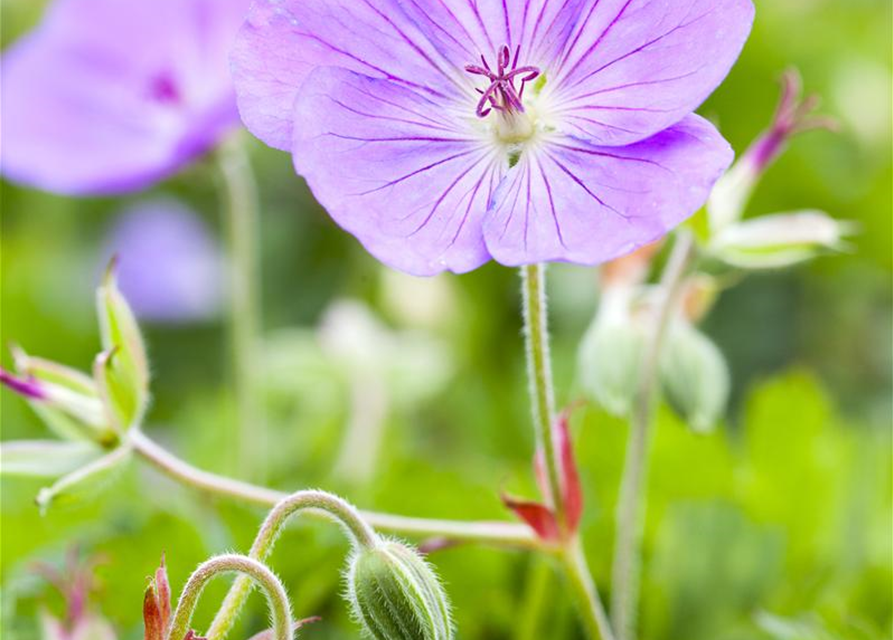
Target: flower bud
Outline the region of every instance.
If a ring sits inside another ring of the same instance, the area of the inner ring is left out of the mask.
[[[12,350],[19,377],[0,369],[0,381],[27,400],[32,408],[55,434],[68,441],[88,440],[104,445],[113,443],[116,437],[104,414],[94,381],[85,374],[60,364],[28,355],[20,348],[14,346]]]
[[[661,356],[660,367],[662,385],[671,403],[679,412],[695,432],[703,433],[711,430],[725,410],[730,390],[730,378],[727,365],[720,351],[712,341],[687,322],[679,320],[671,329],[667,338],[667,343]]]
[[[97,292],[97,304],[100,321],[104,352],[98,356],[94,366],[94,377],[108,417],[121,434],[141,422],[143,414],[148,404],[149,388],[149,375],[144,343],[132,310],[118,289],[115,277],[116,261],[112,260],[103,283]]]
[[[710,246],[711,251],[716,257],[733,266],[745,269],[770,269],[787,267],[812,258],[824,250],[840,250],[844,245],[843,238],[853,230],[852,224],[835,220],[821,211],[807,210],[789,213],[782,213],[754,218],[728,226],[716,235]]]
[[[347,576],[348,589],[347,594],[355,616],[369,636],[377,640],[450,640],[453,636],[448,600],[440,582],[427,562],[413,549],[397,541],[382,540],[376,545],[359,549],[352,559]]]
[[[802,81],[797,70],[789,70],[782,78],[782,93],[780,102],[769,129],[762,133],[741,158],[716,184],[707,203],[711,229],[715,234],[741,219],[757,184],[766,170],[784,151],[790,139],[796,134],[815,129],[836,129],[836,123],[830,118],[812,115],[819,104],[818,96],[802,97]]]
[[[636,392],[646,339],[643,329],[636,322],[627,299],[627,290],[605,290],[599,311],[581,343],[578,355],[578,375],[585,392],[610,413],[617,416],[624,416],[628,414]]]

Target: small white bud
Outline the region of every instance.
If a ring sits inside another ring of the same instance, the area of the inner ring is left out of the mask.
[[[581,343],[578,355],[578,375],[585,392],[610,413],[617,416],[627,416],[635,396],[646,342],[645,331],[632,315],[628,298],[632,291],[623,288],[605,290],[599,310]]]
[[[844,249],[844,238],[855,229],[851,223],[836,220],[823,212],[814,210],[804,210],[795,212],[774,214],[751,219],[728,226],[716,235],[710,245],[710,251],[717,258],[733,266],[746,269],[773,269],[787,267],[810,259],[823,251]]]

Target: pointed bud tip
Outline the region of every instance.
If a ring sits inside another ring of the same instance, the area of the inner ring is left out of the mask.
[[[107,286],[111,287],[116,286],[117,276],[120,263],[120,256],[116,252],[109,261],[106,267],[103,278],[103,286]]]

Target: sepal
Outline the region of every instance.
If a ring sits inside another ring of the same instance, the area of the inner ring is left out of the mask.
[[[94,444],[83,441],[63,442],[51,440],[47,441],[14,441],[0,444],[0,475],[56,479],[89,464],[103,454],[102,450]]]
[[[93,498],[104,490],[116,480],[118,475],[126,469],[132,458],[132,451],[129,445],[120,446],[104,456],[81,468],[63,477],[51,486],[40,490],[35,501],[43,515],[51,505],[67,505],[83,503]]]
[[[149,374],[147,358],[143,339],[134,315],[129,305],[117,287],[115,273],[116,259],[108,267],[104,281],[97,291],[97,308],[100,322],[103,351],[97,358],[94,368],[94,377],[113,420],[120,432],[124,432],[141,421],[149,400]]]

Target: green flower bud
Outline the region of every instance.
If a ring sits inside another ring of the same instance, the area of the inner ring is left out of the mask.
[[[598,313],[583,339],[578,354],[578,376],[584,391],[608,412],[619,417],[628,415],[636,392],[646,341],[645,332],[633,316],[627,297],[627,292],[606,292]]]
[[[116,262],[112,260],[103,283],[97,291],[97,304],[102,336],[103,351],[94,362],[94,378],[108,418],[120,434],[140,424],[149,401],[149,373],[144,343],[132,310],[118,289],[115,277]]]
[[[670,331],[666,345],[661,357],[660,368],[662,383],[671,403],[688,423],[692,430],[700,433],[711,431],[725,410],[730,390],[730,375],[723,355],[712,341],[687,322],[679,321]]]
[[[368,636],[377,640],[450,640],[453,636],[448,600],[441,584],[430,566],[414,549],[395,541],[383,540],[374,546],[359,549],[352,559],[347,576],[347,595],[356,618],[360,622]]]

